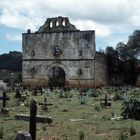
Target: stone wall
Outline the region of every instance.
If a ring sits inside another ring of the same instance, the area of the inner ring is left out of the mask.
[[[100,54],[96,53],[95,61],[96,59],[95,64],[95,80],[96,78],[95,82],[95,86],[98,87],[106,85],[108,85],[108,80],[107,67],[105,57],[103,54]]]

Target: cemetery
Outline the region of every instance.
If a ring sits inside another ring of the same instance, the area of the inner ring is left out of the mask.
[[[59,89],[57,87],[52,90],[45,88],[41,91],[37,90],[37,95],[32,94],[34,91],[30,89],[25,89],[21,87],[16,87],[15,91],[13,89],[6,91],[0,90],[0,139],[7,140],[20,140],[24,139],[33,140],[122,140],[127,139],[134,140],[139,140],[140,134],[140,108],[139,110],[140,102],[137,101],[140,100],[140,88],[134,87],[105,87],[94,89],[84,89],[72,88],[68,90]],[[24,100],[21,98],[24,94]],[[131,103],[128,107],[125,105]],[[133,105],[138,107],[132,108]],[[18,98],[16,97],[18,92]]]
[[[134,56],[129,57],[129,53],[132,54],[137,50],[129,48],[130,44],[125,45],[120,43],[116,50],[111,47],[107,47],[106,53],[96,51],[95,34],[95,30],[81,31],[71,24],[68,18],[59,16],[54,18],[48,18],[42,26],[34,33],[28,28],[27,33],[22,33],[22,56],[20,53],[20,59],[22,63],[22,67],[20,67],[20,73],[14,74],[12,71],[9,75],[1,73],[0,88],[0,140],[140,140],[140,86],[140,77],[139,79],[140,68]],[[131,42],[135,41],[135,34],[140,32],[135,31],[133,36],[131,36]],[[128,54],[126,55],[127,50],[131,50]]]

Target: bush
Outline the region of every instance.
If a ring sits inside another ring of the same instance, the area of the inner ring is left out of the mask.
[[[100,104],[96,104],[94,108],[96,111],[101,111],[102,108]]]
[[[114,101],[121,100],[123,100],[123,96],[119,93],[116,93],[114,97]]]
[[[84,133],[85,132],[81,131],[79,133],[79,140],[84,140]]]
[[[140,120],[140,97],[138,96],[131,96],[128,98],[123,100],[122,107],[122,112],[121,113],[124,119],[131,119]]]
[[[86,102],[85,98],[81,98],[80,100],[80,104],[84,104],[82,105],[86,104]]]
[[[91,90],[89,90],[86,92],[89,97],[99,97],[99,93],[97,91],[93,90],[89,89]]]
[[[119,140],[127,140],[129,137],[129,131],[128,133],[127,129],[124,128],[121,132]]]
[[[132,136],[136,134],[136,130],[132,125],[130,129],[129,129],[131,137]]]

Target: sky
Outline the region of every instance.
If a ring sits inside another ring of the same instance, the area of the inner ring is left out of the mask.
[[[47,18],[56,17],[60,16],[69,17],[70,22],[75,25],[77,29],[84,30],[95,30],[96,40],[96,46],[97,50],[104,49],[108,46],[112,46],[115,47],[118,42],[122,42],[127,43],[128,37],[136,30],[140,29],[140,0],[0,0],[0,54],[7,53],[10,51],[22,51],[22,33],[26,33],[27,29],[31,29],[31,33],[37,31],[39,27],[43,25]]]

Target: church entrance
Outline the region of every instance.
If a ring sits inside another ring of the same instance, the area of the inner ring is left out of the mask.
[[[61,67],[55,66],[51,68],[49,74],[49,86],[52,87],[61,87],[65,86],[66,80],[65,75],[66,77],[65,72]]]

